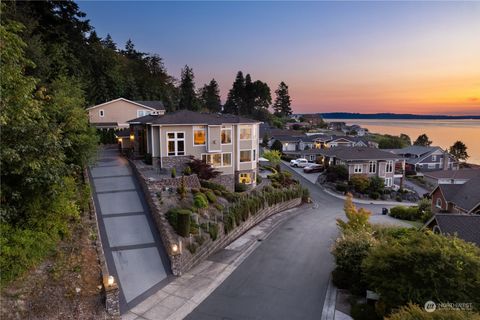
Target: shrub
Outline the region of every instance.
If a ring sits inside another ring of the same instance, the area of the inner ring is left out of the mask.
[[[205,188],[210,189],[215,191],[216,190],[221,191],[219,192],[227,191],[227,189],[223,185],[210,181],[204,180],[200,180],[200,183],[203,188]]]
[[[414,221],[415,220],[419,220],[420,218],[418,207],[394,206],[396,207],[391,208],[389,214],[391,216],[398,219]]]
[[[279,140],[275,140],[272,144],[270,148],[271,150],[275,150],[279,152],[280,154],[283,150],[283,146],[282,144]]]
[[[210,165],[199,159],[192,159],[190,163],[188,163],[188,165],[193,173],[197,174],[199,178],[199,179],[208,180],[212,179],[218,176],[221,172],[216,170]]]
[[[431,208],[431,200],[430,200],[426,198],[422,198],[418,203],[418,214],[421,221],[426,222],[433,216]]]
[[[214,203],[218,200],[217,199],[214,193],[210,190],[208,190],[205,194],[207,198],[210,203]]]
[[[382,318],[376,313],[374,305],[366,304],[353,304],[351,308],[351,315],[354,320],[381,320]]]
[[[187,192],[186,185],[185,176],[182,176],[181,183],[179,187],[178,186],[177,191],[180,196],[180,200],[183,200],[186,196]]]
[[[476,320],[480,319],[479,315],[472,312],[465,311],[455,310],[438,309],[433,312],[427,312],[422,308],[417,305],[413,304],[409,304],[401,307],[389,316],[384,319],[389,320],[447,320]]]
[[[181,236],[186,237],[189,235],[190,231],[190,227],[191,219],[190,220],[191,215],[191,211],[184,209],[177,210],[176,217],[177,222],[176,225],[176,229],[177,233]]]
[[[226,234],[227,234],[235,228],[235,218],[233,213],[230,213],[224,216],[224,229]]]
[[[219,229],[218,224],[210,224],[209,222],[209,228],[208,232],[213,242],[214,241],[217,239],[218,236],[218,233]]]
[[[261,183],[263,179],[262,178],[261,176],[257,174],[256,179],[256,183],[259,184]]]
[[[222,192],[219,190],[215,190],[213,191],[215,195],[220,196],[222,196]]]
[[[200,193],[195,194],[194,199],[194,205],[195,207],[200,209],[207,208],[208,206],[208,201],[205,195],[205,194],[198,192]]]
[[[185,167],[183,171],[184,175],[188,176],[192,174],[192,170],[191,170],[190,166],[186,166],[188,167]]]
[[[175,167],[171,169],[171,176],[172,178],[176,178],[176,168]]]
[[[370,182],[369,187],[370,192],[373,193],[383,193],[385,187],[384,185],[384,181],[382,178],[375,176],[369,178]]]
[[[380,196],[381,195],[377,192],[371,192],[370,195],[369,195],[371,199],[375,200],[379,198]]]
[[[363,278],[361,267],[362,261],[367,257],[370,250],[376,241],[371,234],[365,231],[360,231],[356,232],[347,232],[337,239],[333,247],[332,253],[335,258],[336,264],[335,273],[333,279],[336,285],[340,287],[352,288],[357,292],[362,291],[365,287],[365,282]]]
[[[368,220],[371,212],[363,208],[357,209],[353,203],[351,194],[348,194],[344,206],[344,210],[348,221],[346,222],[341,219],[336,220],[339,227],[343,232],[348,231],[357,231],[370,230],[371,226]]]
[[[196,194],[197,193],[201,191],[197,188],[192,188],[191,190],[192,194]]]
[[[396,196],[396,201],[398,202],[402,202],[402,200],[401,196],[397,195],[399,196]]]
[[[310,192],[308,188],[303,188],[302,191],[302,202],[306,202],[305,203],[309,201],[310,197]]]
[[[350,180],[356,191],[361,193],[365,193],[370,186],[370,181],[368,177],[364,175],[353,175]]]
[[[199,246],[201,246],[205,241],[206,240],[204,236],[198,235],[197,234],[194,238],[195,242],[198,243]]]
[[[280,163],[281,157],[281,149],[280,151],[274,149],[270,150],[265,150],[262,156],[268,160],[273,165]]]
[[[248,188],[246,184],[240,183],[236,183],[235,186],[235,192],[245,192]]]
[[[217,210],[221,211],[225,208],[224,207],[223,205],[219,203],[215,203],[215,205],[214,205]]]
[[[386,311],[404,305],[409,302],[416,303],[422,305],[428,300],[437,301],[467,301],[472,303],[474,308],[478,308],[480,304],[480,295],[476,294],[480,283],[480,249],[474,245],[457,238],[434,234],[430,232],[414,231],[397,239],[391,238],[371,248],[369,255],[363,261],[362,266],[369,288],[379,294],[386,307]]]
[[[144,157],[144,162],[148,165],[152,165],[152,154],[150,153],[146,153]]]
[[[335,165],[327,167],[327,171],[326,176],[326,180],[330,182],[334,182],[338,180],[340,180],[344,181],[348,179],[348,168],[344,165]]]
[[[336,183],[335,187],[337,191],[344,192],[346,192],[348,189],[348,185],[344,183]]]
[[[195,254],[196,250],[197,250],[198,246],[196,243],[192,242],[192,243],[187,244],[187,249],[193,254]]]

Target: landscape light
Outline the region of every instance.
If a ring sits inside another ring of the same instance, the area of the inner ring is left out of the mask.
[[[118,142],[122,143],[123,139],[122,138],[118,138]]]
[[[114,278],[112,275],[109,275],[107,281],[108,286],[111,286],[115,283]]]
[[[130,134],[130,140],[132,140],[133,142],[134,138],[134,134],[132,134],[134,133]]]

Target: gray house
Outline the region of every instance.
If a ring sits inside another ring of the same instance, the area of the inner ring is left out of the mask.
[[[202,113],[185,110],[163,115],[148,115],[129,121],[131,134],[130,138],[134,140],[133,147],[135,153],[139,155],[150,153],[155,164],[162,168],[182,168],[193,158],[201,159],[219,171],[221,175],[218,181],[232,189],[235,182],[254,186],[256,182],[259,150],[259,121],[238,116],[225,114]]]
[[[439,147],[435,147],[417,146],[413,145],[402,149],[390,149],[389,151],[397,155],[404,157],[406,161],[406,170],[412,172],[442,170],[456,170],[459,168],[459,164],[453,156]]]

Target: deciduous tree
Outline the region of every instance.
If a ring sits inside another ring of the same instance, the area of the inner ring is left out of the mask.
[[[421,146],[429,146],[433,143],[432,142],[428,137],[426,134],[421,134],[423,135],[417,136],[419,137],[415,140],[414,145]]]
[[[457,161],[462,160],[466,161],[469,157],[467,150],[467,146],[461,141],[457,141],[450,147],[449,151],[451,155],[452,154],[455,157]]]

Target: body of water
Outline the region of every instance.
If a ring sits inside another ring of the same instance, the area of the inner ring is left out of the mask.
[[[400,119],[396,120],[386,119],[326,119],[326,121],[341,121],[345,122],[349,125],[356,124],[368,129],[370,132],[375,133],[398,135],[402,133],[409,135],[413,143],[419,135],[425,133],[433,143],[432,146],[439,146],[444,149],[449,147],[459,140],[466,144],[469,157],[468,162],[480,164],[480,120],[404,120]]]

